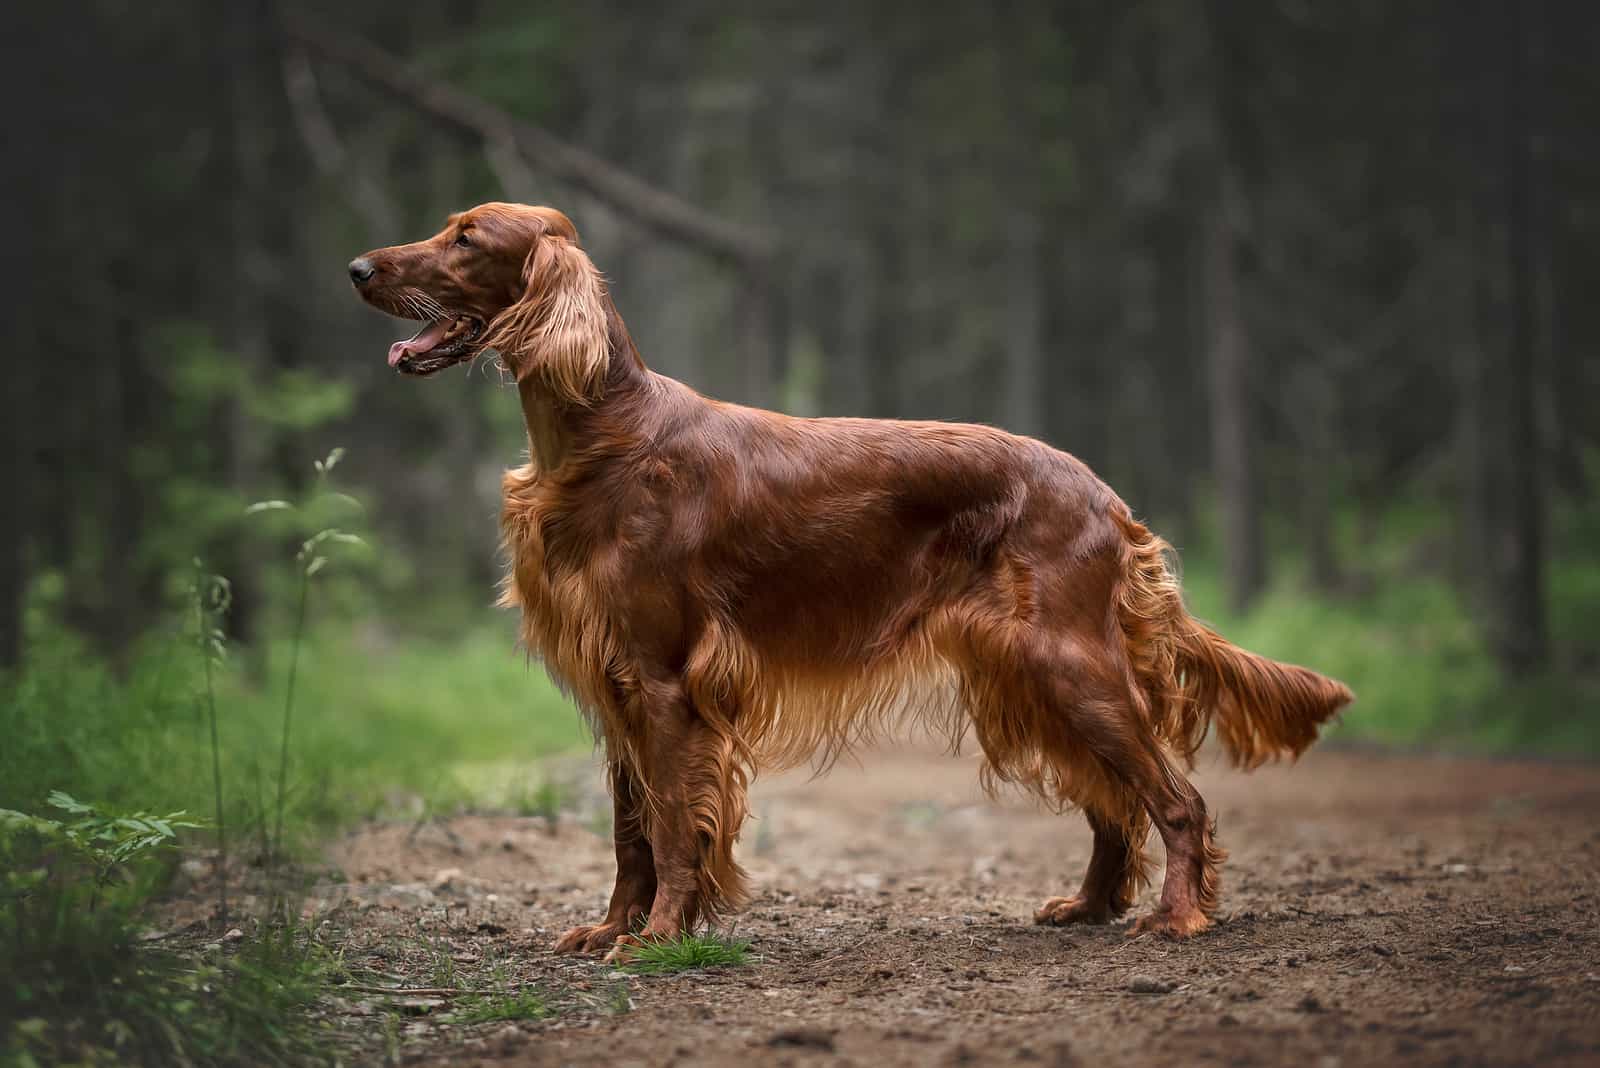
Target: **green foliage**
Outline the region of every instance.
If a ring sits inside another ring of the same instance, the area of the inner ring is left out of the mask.
[[[247,412],[271,431],[292,434],[303,433],[331,423],[347,415],[352,408],[354,391],[350,383],[331,379],[321,373],[290,369],[275,372],[263,388],[252,389],[244,394]]]
[[[475,803],[474,776],[457,772],[492,759],[528,762],[583,741],[578,717],[502,637],[472,631],[441,642],[307,627],[305,605],[312,580],[326,572],[328,548],[362,541],[328,521],[329,510],[346,516],[360,505],[325,486],[341,452],[316,462],[317,487],[299,507],[271,500],[250,509],[252,519],[296,540],[297,613],[289,636],[265,647],[267,686],[230,669],[223,625],[232,595],[230,583],[194,562],[187,619],[162,638],[148,638],[114,671],[38,604],[30,614],[29,657],[16,676],[0,679],[0,806],[0,853],[0,1036],[17,1064],[55,1061],[222,1064],[293,1063],[324,1056],[328,1037],[309,1011],[340,964],[312,936],[289,925],[255,929],[226,952],[219,943],[200,960],[142,943],[137,916],[167,872],[156,857],[182,829],[199,830],[184,811],[214,807],[219,855],[228,859],[223,827],[275,857],[288,833],[299,841],[348,821],[422,805]],[[489,999],[475,1009],[485,1019],[527,1019],[545,1010],[532,994]],[[554,818],[569,795],[549,781],[527,803]],[[261,788],[275,754],[278,792],[270,804]],[[120,805],[182,806],[163,816]],[[30,810],[48,787],[50,815]],[[475,723],[463,724],[461,708],[476,708]]]
[[[0,1049],[0,1065],[17,1066],[55,1063],[172,1065],[273,1065],[324,1062],[331,1040],[326,1028],[310,1011],[342,968],[337,957],[303,931],[290,927],[267,930],[241,941],[235,953],[213,945],[198,959],[141,942],[127,912],[61,909],[56,923],[25,957],[0,950],[9,977],[0,986]]]
[[[231,585],[225,577],[206,573],[197,557],[194,561],[195,577],[190,594],[196,622],[196,633],[203,669],[205,711],[209,737],[213,791],[213,811],[216,822],[218,851],[221,861],[220,868],[226,872],[227,846],[220,747],[216,702],[215,671],[225,656],[225,634],[219,623],[231,603]],[[226,877],[218,880],[218,898],[219,916],[225,920],[227,915]]]
[[[438,66],[450,79],[512,113],[538,119],[550,111],[559,100],[560,81],[551,75],[565,59],[564,52],[570,42],[571,30],[564,17],[553,9],[531,11],[520,4],[486,10],[483,20],[466,34],[457,34],[438,51]]]
[[[1494,671],[1481,639],[1447,587],[1438,581],[1416,580],[1380,584],[1371,594],[1344,603],[1306,595],[1291,582],[1280,582],[1243,618],[1224,613],[1220,585],[1210,568],[1192,567],[1186,570],[1185,587],[1193,612],[1213,623],[1231,641],[1272,658],[1297,662],[1347,682],[1357,693],[1357,702],[1344,713],[1342,728],[1351,734],[1410,743],[1460,723],[1461,712],[1494,683]]]
[[[59,819],[0,808],[0,846],[11,861],[0,875],[0,910],[17,912],[14,917],[0,912],[0,926],[14,918],[20,926],[28,926],[22,912],[41,887],[52,880],[71,882],[80,867],[87,867],[92,891],[89,908],[94,909],[98,895],[131,865],[152,855],[157,849],[174,845],[178,829],[198,829],[203,825],[186,819],[187,813],[181,810],[162,816],[141,812],[101,812],[56,789],[49,793],[47,804],[65,814]],[[31,853],[46,862],[43,867],[31,867],[24,859]],[[33,838],[32,844],[17,844],[18,839]]]
[[[40,815],[0,808],[0,967],[0,974],[19,978],[9,986],[0,983],[0,1019],[26,1008],[32,997],[37,974],[28,965],[52,960],[61,953],[69,960],[98,960],[102,941],[114,946],[125,943],[128,917],[152,885],[157,852],[173,844],[179,829],[199,827],[180,811],[164,815],[91,807],[60,791],[52,791],[47,802],[60,816]]]
[[[1582,667],[1596,648],[1590,621],[1600,600],[1600,559],[1583,539],[1594,520],[1582,508],[1559,512],[1548,585],[1554,664],[1543,676],[1520,681],[1506,678],[1496,666],[1481,617],[1439,570],[1416,565],[1417,546],[1435,538],[1444,517],[1436,510],[1409,506],[1386,518],[1384,537],[1345,554],[1367,569],[1351,590],[1332,595],[1310,591],[1299,560],[1289,555],[1276,561],[1274,586],[1242,617],[1226,611],[1221,581],[1211,557],[1203,551],[1185,555],[1184,589],[1192,612],[1214,624],[1229,640],[1265,655],[1304,665],[1347,682],[1356,693],[1356,702],[1345,711],[1332,736],[1406,745],[1441,745],[1478,751],[1536,752],[1557,755],[1600,755],[1600,679]]]
[[[582,720],[539,669],[516,651],[508,628],[481,625],[448,638],[403,637],[368,624],[310,627],[301,654],[285,806],[285,836],[290,844],[364,818],[415,814],[431,798],[453,807],[509,804],[504,784],[544,756],[587,746]],[[0,695],[0,806],[26,810],[53,789],[116,806],[209,813],[213,806],[209,743],[198,661],[186,636],[150,637],[121,674],[97,659],[77,636],[47,625],[34,632],[28,661]],[[272,781],[279,749],[290,643],[282,638],[264,649],[267,683],[258,685],[229,664],[217,676],[218,727],[227,823],[249,838],[267,815],[251,784]]]
[[[325,829],[365,817],[414,813],[417,805],[438,798],[463,807],[497,800],[481,770],[486,766],[527,768],[544,756],[583,748],[588,743],[581,718],[543,673],[516,650],[507,629],[481,626],[444,639],[400,638],[368,625],[351,633],[345,628],[313,628],[301,654],[297,728],[290,752],[295,775],[287,799],[292,822]],[[257,736],[268,723],[269,701],[281,698],[280,674],[274,671],[272,685],[264,690],[237,688],[239,735]],[[283,642],[273,644],[268,664],[281,662],[288,654]]]
[[[318,942],[313,933],[290,923],[266,928],[245,939],[236,955],[215,954],[197,969],[176,976],[176,993],[188,993],[189,1019],[172,999],[150,1006],[151,1015],[159,1020],[177,1009],[177,1020],[190,1026],[189,1039],[196,1061],[225,1064],[299,1063],[309,1061],[325,1062],[330,1039],[325,1025],[308,1012],[345,971],[338,953]]]
[[[163,577],[172,592],[187,581],[186,566],[197,552],[207,553],[251,530],[268,537],[293,525],[266,523],[251,519],[239,487],[218,476],[218,466],[227,458],[216,451],[217,423],[236,411],[247,421],[263,454],[303,440],[313,431],[347,416],[355,401],[351,383],[298,369],[264,368],[252,372],[204,326],[175,319],[152,326],[146,344],[164,355],[156,369],[169,400],[164,406],[168,448],[140,446],[134,454],[134,467],[148,503],[142,514],[143,529],[132,562],[139,573]],[[328,500],[311,519],[319,524],[341,506]]]
[[[518,815],[542,818],[553,825],[563,812],[573,806],[573,794],[570,788],[563,784],[550,779],[544,779],[537,786],[512,797],[512,808]]]
[[[301,649],[304,643],[308,601],[311,581],[328,563],[324,547],[333,545],[366,546],[362,538],[334,527],[325,526],[311,534],[304,540],[294,558],[299,579],[293,628],[290,638],[290,659],[285,688],[276,784],[274,829],[270,849],[274,861],[282,855],[284,814],[293,708]],[[316,491],[309,503],[326,496],[341,498],[359,508],[359,502],[347,495],[329,491],[327,487],[329,476],[344,454],[343,448],[335,448],[324,459],[313,461],[317,479]],[[277,511],[296,511],[294,506],[283,500],[267,500],[251,505],[245,513],[256,514]]]
[[[201,827],[178,812],[161,815],[88,805],[55,790],[46,803],[59,817],[0,809],[0,1006],[0,1064],[60,1063],[227,1064],[282,1063],[306,1058],[321,1041],[304,1010],[322,993],[331,956],[293,929],[279,929],[242,942],[237,953],[224,956],[219,946],[198,962],[140,940],[138,912],[161,881],[160,855],[175,843],[179,831]]]
[[[624,969],[639,974],[664,974],[718,967],[737,967],[746,965],[751,961],[750,942],[716,932],[701,934],[684,933],[673,939],[647,940],[632,950]]]
[[[457,1010],[452,1015],[452,1020],[457,1023],[470,1024],[490,1022],[539,1019],[551,1014],[551,1010],[545,999],[537,992],[531,989],[516,992],[476,996],[462,999]]]

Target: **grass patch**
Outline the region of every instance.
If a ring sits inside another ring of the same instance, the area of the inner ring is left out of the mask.
[[[544,780],[536,787],[524,791],[514,798],[513,809],[520,816],[543,818],[547,823],[554,824],[562,812],[573,807],[573,792],[569,787],[551,780]]]
[[[479,804],[549,815],[569,801],[555,784],[509,798],[504,783],[485,781],[484,766],[527,769],[544,757],[589,746],[581,718],[538,668],[515,649],[508,630],[484,627],[447,641],[401,640],[329,626],[313,632],[299,656],[294,734],[288,752],[285,836],[303,845],[333,830],[372,817],[449,812]],[[190,640],[153,643],[120,673],[96,661],[72,635],[58,632],[39,635],[20,674],[0,691],[0,807],[30,810],[56,788],[93,803],[214,816],[209,739],[201,690],[199,654]],[[266,652],[266,684],[255,684],[230,660],[216,683],[226,823],[241,852],[265,847],[273,820],[288,643],[276,642]]]
[[[540,1019],[550,1015],[552,1011],[544,998],[535,991],[525,990],[519,992],[480,996],[463,1000],[451,1017],[453,1022],[464,1024]]]
[[[750,942],[714,932],[701,935],[684,933],[673,939],[649,940],[634,948],[630,958],[623,967],[632,973],[650,975],[676,973],[710,968],[745,966],[751,962]]]
[[[172,952],[125,948],[116,963],[75,977],[62,971],[63,958],[55,956],[52,977],[65,997],[36,1006],[43,1013],[17,1022],[12,1031],[27,1034],[27,1045],[40,1057],[65,1054],[73,1063],[113,1063],[243,1065],[306,1063],[320,1060],[334,1037],[310,1010],[329,988],[329,975],[337,969],[337,957],[289,932],[281,936],[251,940],[234,957],[214,954],[198,963]],[[86,1001],[76,995],[91,988],[96,996]],[[84,967],[89,961],[81,957],[72,963]]]

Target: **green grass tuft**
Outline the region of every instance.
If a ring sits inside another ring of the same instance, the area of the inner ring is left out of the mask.
[[[702,935],[682,934],[675,938],[647,941],[633,949],[631,957],[624,966],[625,970],[638,974],[666,974],[718,967],[735,967],[748,965],[751,961],[750,942],[713,932]]]
[[[459,1007],[452,1015],[452,1021],[463,1024],[540,1019],[550,1015],[552,1011],[545,999],[535,991],[525,990],[520,992],[480,996],[462,1000]]]

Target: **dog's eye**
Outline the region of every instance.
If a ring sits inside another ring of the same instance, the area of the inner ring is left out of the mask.
[[[455,245],[462,247],[472,247],[472,242],[464,230],[455,240]]]

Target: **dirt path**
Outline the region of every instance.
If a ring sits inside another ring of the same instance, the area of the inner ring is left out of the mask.
[[[757,892],[736,926],[761,956],[753,967],[680,976],[622,978],[596,962],[555,958],[546,947],[559,931],[602,912],[612,873],[609,843],[574,817],[550,834],[539,819],[472,819],[422,831],[377,827],[343,840],[333,852],[355,903],[350,959],[403,959],[433,933],[448,932],[462,968],[496,957],[520,979],[592,995],[593,1010],[480,1030],[466,1045],[427,1043],[425,1024],[411,1024],[432,1063],[709,1065],[1148,1064],[1600,1063],[1600,768],[1315,752],[1296,768],[1269,768],[1248,777],[1209,767],[1198,776],[1231,854],[1218,928],[1188,943],[1126,938],[1121,927],[1038,929],[1028,919],[1042,898],[1075,890],[1091,845],[1081,816],[1053,817],[1025,803],[989,804],[975,788],[975,761],[910,748],[876,752],[815,782],[793,774],[760,782],[742,850]],[[624,998],[632,1011],[614,1014],[597,1007]]]

